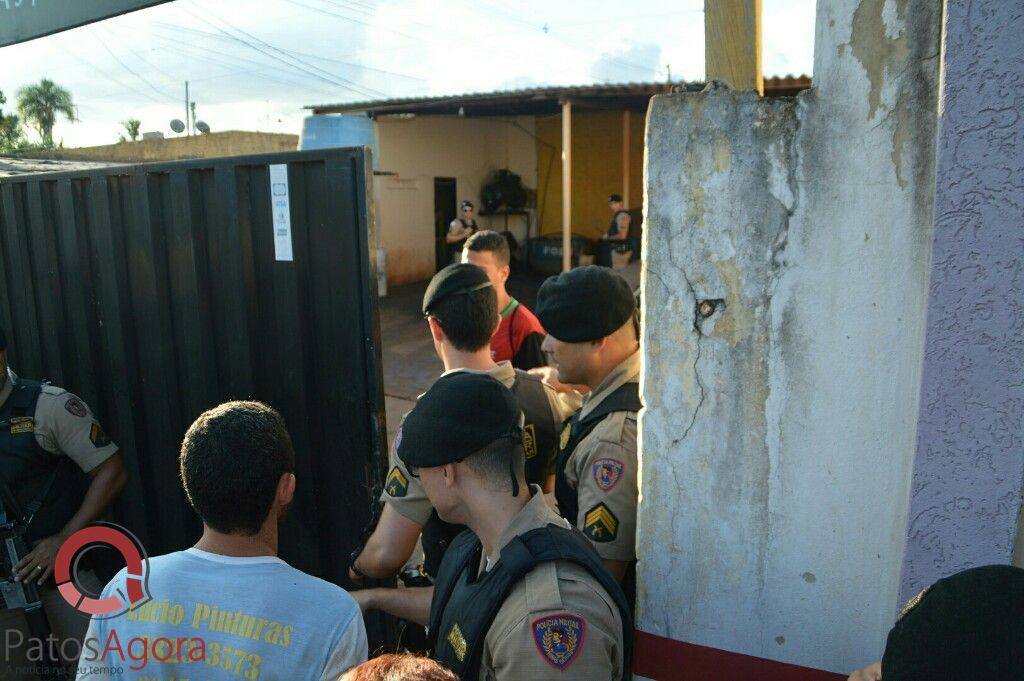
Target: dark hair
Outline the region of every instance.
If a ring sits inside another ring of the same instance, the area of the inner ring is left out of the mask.
[[[475,252],[488,252],[492,253],[499,267],[509,265],[511,260],[509,244],[505,236],[496,232],[489,230],[483,230],[474,234],[468,238],[464,245],[464,249]]]
[[[200,415],[187,431],[180,451],[180,475],[189,502],[205,524],[218,532],[251,536],[257,533],[267,517],[282,474],[294,472],[295,464],[293,446],[282,417],[268,405],[253,401],[231,401],[213,408]]]
[[[489,345],[498,317],[496,290],[491,286],[477,290],[446,296],[432,305],[429,315],[437,320],[448,339],[456,349],[466,352],[474,352]]]
[[[474,205],[471,201],[467,200],[463,200],[460,205],[460,209],[467,208],[474,208]]]
[[[493,442],[464,459],[464,463],[480,478],[492,485],[496,491],[505,492],[510,492],[512,488],[511,474],[513,471],[518,481],[525,482],[525,451],[520,439],[514,441],[508,438],[501,438]]]
[[[412,654],[383,654],[347,671],[341,678],[352,681],[458,681],[458,677],[452,672],[439,663],[426,657]]]

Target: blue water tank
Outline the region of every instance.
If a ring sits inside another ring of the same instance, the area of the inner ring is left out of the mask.
[[[374,121],[365,115],[343,115],[329,114],[308,116],[304,120],[299,146],[299,150],[368,146],[372,148],[374,169],[378,168],[378,152],[375,133]]]

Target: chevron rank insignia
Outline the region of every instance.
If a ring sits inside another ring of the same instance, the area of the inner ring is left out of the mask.
[[[583,532],[587,537],[596,542],[611,542],[617,537],[618,519],[604,503],[600,503],[586,512]]]
[[[571,437],[572,428],[570,423],[565,426],[561,434],[560,441],[560,449],[564,450],[568,444]]]
[[[396,498],[400,498],[405,497],[408,491],[408,486],[409,482],[407,478],[396,465],[390,472],[386,481],[385,488],[389,496]]]
[[[99,424],[94,422],[91,426],[89,438],[96,448],[101,448],[108,446],[111,442],[109,438]]]
[[[569,666],[576,658],[583,645],[585,629],[585,621],[580,617],[568,614],[556,614],[535,620],[531,626],[537,648],[543,658],[556,668],[562,670]]]
[[[522,432],[523,441],[523,445],[525,452],[526,459],[532,459],[537,456],[536,431],[534,424],[526,424]]]
[[[448,635],[447,639],[454,651],[456,656],[460,662],[464,661],[468,647],[463,635],[457,623],[455,623]]]
[[[604,458],[596,461],[593,467],[593,476],[598,487],[604,492],[608,492],[617,485],[621,478],[624,468],[624,464],[619,460],[608,458]]]

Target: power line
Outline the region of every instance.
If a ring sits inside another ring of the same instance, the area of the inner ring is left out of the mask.
[[[234,30],[258,44],[249,41],[235,36],[194,13],[192,15],[227,36],[275,60],[334,85],[348,89],[365,97],[388,97],[385,93],[368,88],[325,71],[296,57],[285,56],[298,64],[291,62],[260,47],[262,45],[269,49],[281,52],[278,48],[250,34],[218,16],[206,8],[204,11]],[[327,76],[319,75],[316,70]]]
[[[172,101],[177,101],[177,98],[160,90],[121,60],[107,45],[103,38],[94,29],[90,28],[92,33],[100,43],[103,48],[110,54],[112,58],[128,72],[133,75],[155,92],[160,95]]]

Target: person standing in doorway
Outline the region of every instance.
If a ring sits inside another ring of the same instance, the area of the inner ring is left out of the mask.
[[[449,263],[458,262],[466,240],[478,231],[478,226],[474,216],[475,208],[473,202],[464,199],[460,205],[459,215],[450,223],[446,238],[446,242],[449,252]]]

